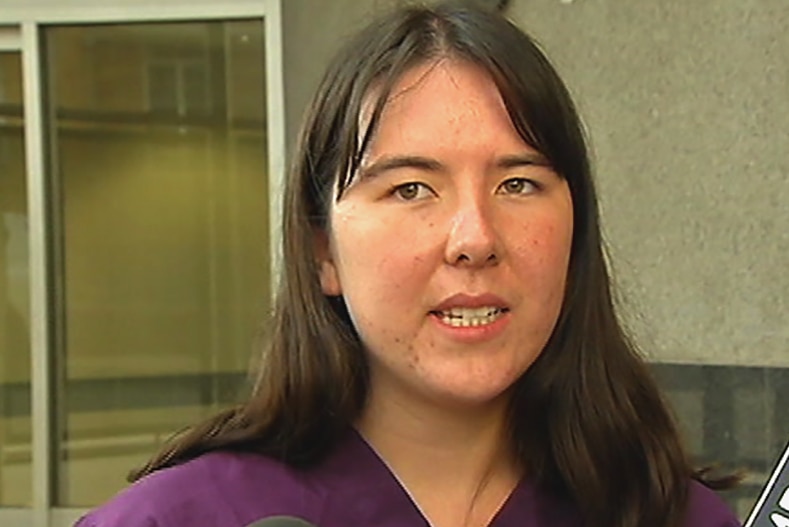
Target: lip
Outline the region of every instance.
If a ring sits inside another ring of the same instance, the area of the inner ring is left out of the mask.
[[[430,311],[433,312],[447,311],[453,308],[469,308],[492,307],[499,308],[509,312],[509,306],[507,302],[495,294],[488,293],[477,295],[473,295],[462,293],[449,296]]]
[[[443,335],[448,341],[463,345],[476,345],[492,341],[504,333],[511,322],[511,313],[507,311],[494,321],[489,324],[477,326],[452,326],[443,322],[439,314],[433,311],[428,318],[432,321],[433,327],[437,330],[439,335]]]
[[[465,345],[475,345],[490,341],[503,333],[511,321],[510,305],[500,297],[491,293],[476,295],[462,293],[449,296],[429,312],[429,316],[439,333],[453,342]],[[501,309],[503,313],[496,320],[489,324],[478,326],[467,326],[463,327],[451,326],[442,321],[440,312],[450,310],[454,308],[479,308],[482,307],[492,307]]]

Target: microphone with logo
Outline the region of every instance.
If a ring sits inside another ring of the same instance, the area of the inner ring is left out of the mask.
[[[771,475],[744,527],[789,527],[789,442],[785,448],[782,456]]]
[[[300,518],[289,516],[272,516],[274,517],[262,518],[246,526],[247,527],[316,527],[316,526]]]

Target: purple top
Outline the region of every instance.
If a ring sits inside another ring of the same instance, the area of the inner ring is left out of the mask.
[[[279,515],[298,516],[320,527],[374,526],[379,527],[429,527],[428,523],[386,465],[358,433],[352,432],[323,463],[309,470],[299,470],[257,454],[222,452],[209,453],[181,465],[156,472],[139,481],[77,522],[76,527],[243,527],[261,518]],[[488,527],[581,527],[581,522],[572,504],[542,492],[524,479],[516,488]],[[686,527],[739,527],[740,523],[721,500],[709,489],[695,482],[691,486],[690,506],[685,523]]]

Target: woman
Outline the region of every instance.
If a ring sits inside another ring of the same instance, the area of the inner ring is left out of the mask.
[[[264,352],[253,393],[245,403],[183,433],[137,474],[136,484],[80,522],[78,526],[244,526],[258,518],[284,514],[304,518],[318,526],[553,527],[734,527],[738,522],[691,467],[665,403],[616,319],[601,244],[597,204],[581,127],[569,95],[553,68],[529,38],[498,14],[452,2],[431,8],[402,9],[368,27],[349,43],[328,70],[307,117],[285,193],[283,264],[270,344]]]

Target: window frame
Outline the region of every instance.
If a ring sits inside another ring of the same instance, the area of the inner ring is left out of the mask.
[[[50,275],[52,257],[50,245],[51,230],[47,176],[47,135],[50,124],[45,113],[45,96],[42,75],[45,60],[41,43],[43,33],[49,25],[76,24],[224,21],[243,19],[259,20],[263,25],[265,37],[267,136],[269,183],[269,196],[277,196],[281,193],[285,164],[285,129],[282,45],[282,9],[280,0],[230,0],[220,3],[210,0],[175,0],[165,3],[156,3],[145,0],[74,0],[64,6],[57,0],[6,0],[0,15],[0,51],[21,52],[23,88],[26,175],[29,226],[31,325],[30,329],[32,410],[32,507],[27,509],[0,508],[0,524],[12,527],[68,527],[86,510],[54,506],[53,407],[52,401],[55,393],[53,325],[55,321],[51,304],[53,280]],[[272,284],[278,264],[276,257],[280,239],[278,229],[281,207],[278,199],[272,199],[269,206]]]

